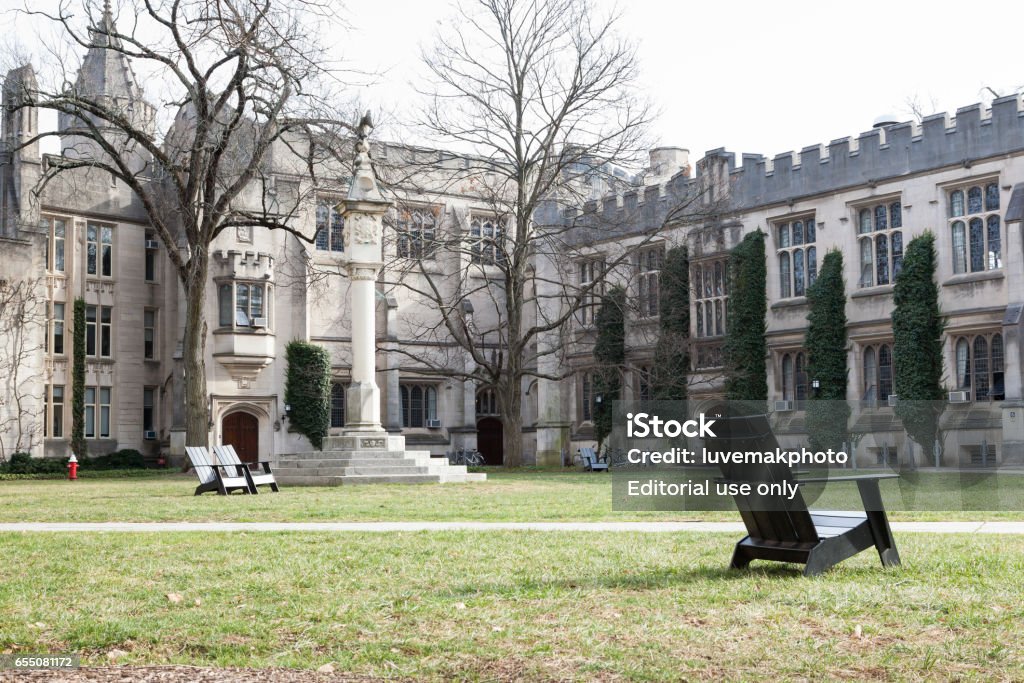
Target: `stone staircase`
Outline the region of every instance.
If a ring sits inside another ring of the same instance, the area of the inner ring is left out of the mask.
[[[405,451],[404,438],[386,435],[368,437],[329,437],[325,439],[324,450],[281,455],[274,470],[277,481],[285,485],[333,486],[359,484],[400,483],[460,483],[486,480],[486,473],[468,473],[465,466],[452,466],[445,457],[431,457],[430,451]]]

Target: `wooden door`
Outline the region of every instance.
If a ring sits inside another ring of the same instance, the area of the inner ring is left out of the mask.
[[[499,466],[503,464],[503,426],[501,420],[495,417],[486,417],[479,420],[477,426],[477,448],[484,458],[486,465],[494,465]]]
[[[242,462],[256,462],[259,458],[259,421],[256,417],[244,412],[234,412],[225,417],[222,424],[222,444],[229,444],[233,445],[237,454]]]

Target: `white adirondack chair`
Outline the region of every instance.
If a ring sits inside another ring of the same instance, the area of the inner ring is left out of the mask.
[[[222,495],[238,490],[250,493],[252,489],[248,480],[244,475],[240,474],[234,466],[217,465],[212,462],[209,453],[205,447],[186,447],[186,451],[193,467],[200,482],[195,491],[196,496],[209,491],[214,491]]]
[[[583,466],[585,471],[608,471],[609,465],[607,461],[601,458],[595,453],[595,449],[587,447],[579,448],[579,451]]]
[[[252,471],[248,465],[241,462],[232,444],[214,446],[214,452],[219,463],[223,465],[230,465],[235,466],[237,472],[248,478],[251,485],[251,493],[258,493],[257,486],[269,485],[274,492],[278,492],[279,488],[271,468],[269,461],[260,461],[252,464],[260,465],[263,471]]]

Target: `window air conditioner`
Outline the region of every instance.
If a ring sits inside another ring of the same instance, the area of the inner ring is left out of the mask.
[[[155,440],[156,438],[156,432],[152,430],[148,430],[144,431],[144,439],[147,440]]]
[[[268,327],[267,318],[265,317],[253,317],[251,326],[254,328],[264,328]]]
[[[426,420],[426,427],[433,429],[437,429],[441,427],[441,420],[434,418],[436,419],[430,419]]]
[[[789,412],[794,410],[794,402],[791,400],[779,400],[775,402],[775,412]]]
[[[156,240],[151,240],[147,239],[145,242],[145,248],[148,250],[154,250],[159,249],[159,242]]]
[[[948,402],[952,404],[953,403],[964,403],[970,401],[970,391],[952,391],[948,393]]]

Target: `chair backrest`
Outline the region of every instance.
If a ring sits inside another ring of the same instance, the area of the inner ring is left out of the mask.
[[[219,463],[225,465],[240,465],[242,464],[237,453],[231,444],[214,446],[213,449]]]
[[[817,543],[819,538],[807,506],[798,487],[792,500],[780,493],[760,494],[756,489],[757,483],[778,484],[784,481],[793,482],[795,478],[792,468],[786,463],[765,463],[719,462],[719,468],[726,480],[756,484],[750,495],[735,495],[734,499],[750,536],[758,539],[792,543]],[[766,414],[715,417],[714,437],[705,440],[705,450],[713,452],[764,452],[777,450],[778,445]]]
[[[596,454],[593,448],[587,447],[581,447],[580,449],[581,459],[583,460],[584,464],[588,464],[592,465],[597,462]]]
[[[209,454],[206,448],[201,446],[186,447],[186,452],[195,471],[201,483],[205,484],[213,481],[216,477],[214,470],[212,466]]]

